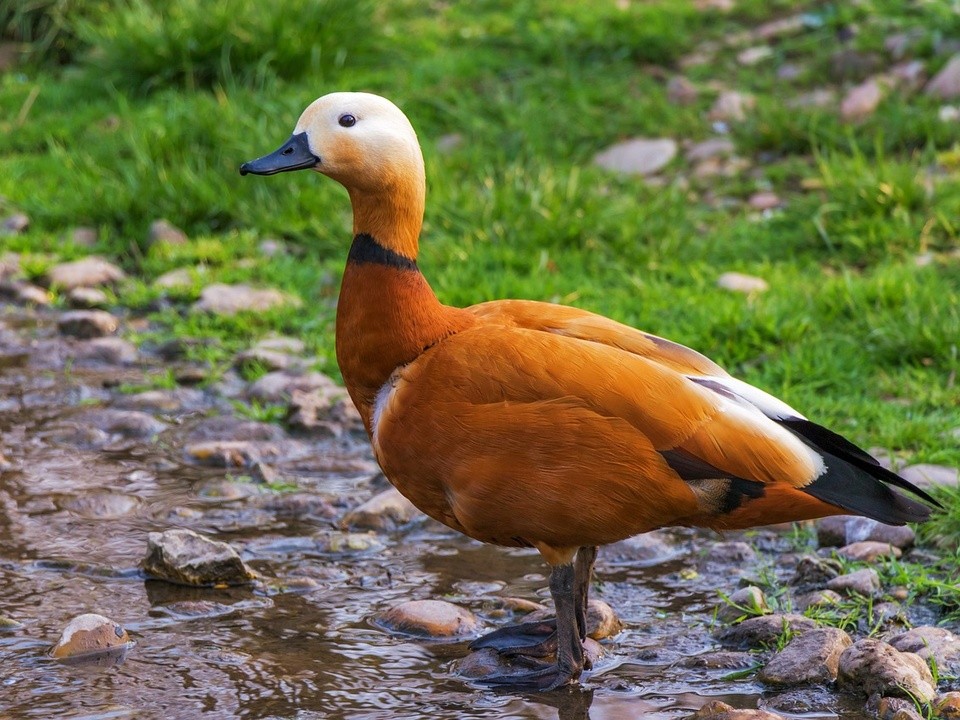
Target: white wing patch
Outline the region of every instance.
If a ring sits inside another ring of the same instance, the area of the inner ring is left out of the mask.
[[[770,419],[781,420],[791,418],[807,420],[803,415],[779,399],[745,382],[732,377],[700,376],[687,375],[688,379],[707,387],[718,386],[737,396],[755,407]]]
[[[395,388],[395,378],[392,374],[378,391],[375,397],[371,426],[372,428],[372,441],[375,447],[377,444],[377,440],[378,426],[384,411],[390,400],[392,393]]]

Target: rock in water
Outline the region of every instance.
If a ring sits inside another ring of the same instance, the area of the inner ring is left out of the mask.
[[[794,639],[763,668],[758,677],[762,682],[775,685],[794,685],[808,683],[831,683],[837,678],[839,659],[844,650],[852,644],[851,638],[842,630],[828,627],[812,630]]]
[[[479,623],[473,613],[452,603],[436,600],[416,600],[405,602],[386,611],[378,617],[378,624],[391,631],[420,637],[436,639],[449,639],[458,638],[476,633]]]
[[[133,645],[125,629],[115,622],[99,614],[83,614],[72,619],[64,629],[58,641],[49,652],[53,657],[59,659],[90,657],[107,654],[123,654]]]
[[[391,488],[371,498],[347,514],[341,522],[341,526],[346,529],[352,529],[384,531],[393,531],[423,516],[421,512],[395,488]]]
[[[935,689],[932,675],[925,661],[914,653],[900,652],[887,643],[866,637],[846,649],[840,657],[838,679],[840,685],[856,689],[869,696],[874,694],[913,697],[926,704],[935,696]]]
[[[172,529],[161,533],[153,532],[148,535],[148,553],[143,564],[144,571],[150,576],[175,583],[194,586],[225,585],[245,584],[257,578],[256,573],[243,562],[236,551],[227,543],[212,540],[187,529]]]

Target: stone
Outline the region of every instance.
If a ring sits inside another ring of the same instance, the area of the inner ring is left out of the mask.
[[[380,551],[383,547],[383,543],[372,533],[360,533],[331,531],[316,536],[316,548],[318,552],[342,556],[348,556]]]
[[[491,648],[484,648],[472,652],[454,662],[452,666],[453,673],[471,680],[482,680],[494,675],[501,676],[529,672],[530,666],[522,661],[509,658]],[[589,694],[576,692],[569,695],[569,702],[564,701],[564,712],[577,710],[582,711],[569,717],[586,718],[590,699]],[[604,655],[603,647],[591,638],[587,638],[583,643],[585,659],[595,667]]]
[[[159,219],[151,223],[148,234],[148,245],[166,245],[177,246],[186,244],[189,240],[184,232],[165,219]]]
[[[816,628],[816,623],[811,619],[795,614],[772,614],[747,619],[736,625],[725,629],[719,633],[718,638],[722,645],[730,647],[753,648],[761,646],[774,646],[787,629],[796,635]]]
[[[785,720],[783,715],[759,709],[736,709],[720,700],[713,700],[706,703],[694,714],[687,716],[688,720]]]
[[[868,78],[866,81],[850,89],[840,103],[840,115],[843,120],[853,122],[864,120],[873,114],[884,96],[884,89],[881,84],[876,78]]]
[[[734,292],[749,294],[764,292],[769,289],[769,285],[764,279],[737,272],[725,272],[717,280],[717,287]]]
[[[755,99],[752,95],[735,91],[724,91],[718,97],[708,113],[708,119],[713,121],[736,122],[745,120],[748,112],[754,108],[756,103]]]
[[[189,268],[178,268],[167,272],[156,278],[152,283],[155,288],[166,289],[177,289],[192,288],[194,284],[194,274]]]
[[[192,428],[189,437],[189,442],[195,442],[215,440],[232,441],[280,441],[286,438],[286,434],[283,429],[271,423],[248,420],[227,415],[219,415],[203,419]]]
[[[380,614],[377,618],[377,623],[382,627],[393,632],[425,638],[442,639],[460,638],[476,634],[479,627],[479,622],[473,613],[452,603],[438,600],[412,600],[400,604]]]
[[[647,567],[663,563],[678,557],[679,550],[668,534],[662,531],[653,531],[639,535],[608,545],[599,547],[599,560],[605,564],[616,566],[621,565],[629,565],[635,567]]]
[[[922,718],[917,712],[914,704],[910,699],[895,697],[881,697],[876,705],[876,716],[881,720],[922,720]]]
[[[847,544],[846,533],[846,521],[853,516],[843,515],[836,515],[822,518],[816,522],[817,540],[819,547],[838,547]]]
[[[167,428],[166,424],[146,413],[133,410],[120,410],[109,408],[83,411],[74,416],[73,420],[85,426],[95,428],[112,435],[118,435],[129,438],[140,438],[145,439],[155,436]]]
[[[96,492],[75,496],[64,503],[64,508],[83,517],[95,519],[114,519],[126,516],[135,511],[141,504],[139,499],[134,496],[108,492]]]
[[[873,597],[879,590],[881,585],[878,573],[873,568],[865,568],[830,579],[826,584],[827,589],[844,594],[856,594],[865,597]]]
[[[758,675],[760,681],[770,685],[787,686],[809,683],[822,684],[833,682],[837,676],[840,656],[853,642],[848,633],[836,628],[826,627],[811,630],[793,639],[765,665]]]
[[[800,94],[786,101],[787,106],[793,108],[828,108],[835,104],[837,96],[835,90],[828,88],[819,88],[808,92]]]
[[[344,394],[344,390],[337,385],[331,378],[318,372],[301,373],[281,371],[267,373],[250,385],[247,391],[247,397],[263,402],[274,403],[289,402],[292,398],[295,391],[307,393],[317,391],[329,396],[338,398]]]
[[[756,560],[756,553],[752,547],[747,543],[742,541],[732,541],[714,543],[710,548],[707,555],[707,561],[710,562],[728,564],[740,564],[752,562]]]
[[[839,603],[842,599],[841,595],[833,590],[825,589],[827,590],[817,590],[799,595],[795,599],[795,609],[802,613],[812,607],[820,607],[827,606]]]
[[[16,620],[5,615],[0,614],[0,632],[14,631],[24,628],[24,624]]]
[[[721,621],[728,623],[733,623],[745,617],[760,615],[771,612],[761,588],[749,586],[735,591],[718,606],[716,617]]]
[[[924,489],[928,489],[932,486],[957,487],[960,483],[960,468],[929,464],[917,464],[906,467],[899,473],[902,478]]]
[[[960,720],[960,691],[952,691],[938,695],[932,704],[935,716],[944,720]]]
[[[920,88],[924,83],[926,79],[926,66],[922,61],[918,60],[906,61],[908,62],[899,63],[889,68],[889,75],[894,84],[900,87],[907,92],[912,92]]]
[[[64,313],[59,317],[57,323],[58,329],[61,334],[84,339],[96,338],[114,334],[119,329],[119,322],[117,318],[109,313],[101,310],[76,310]]]
[[[741,51],[737,55],[737,60],[741,65],[748,66],[753,66],[773,56],[773,49],[766,45],[760,45],[747,48]]]
[[[288,370],[295,371],[302,371],[306,369],[307,361],[288,353],[261,347],[255,347],[238,353],[234,359],[234,365],[239,368],[251,368],[267,370],[271,372]]]
[[[206,442],[193,443],[186,446],[185,452],[188,457],[202,465],[227,468],[238,467],[248,467],[258,462],[275,460],[280,454],[279,447],[270,443],[241,440],[228,441],[218,440]]]
[[[903,552],[897,547],[888,543],[877,542],[873,541],[862,541],[849,544],[840,548],[836,551],[838,555],[847,559],[868,562],[872,562],[883,557],[900,558]]]
[[[912,697],[926,703],[933,699],[935,691],[932,675],[925,661],[917,654],[900,652],[887,643],[871,638],[867,638],[858,641],[844,651],[839,660],[838,681],[840,685],[860,692],[868,696],[875,694]]]
[[[16,253],[6,252],[0,255],[0,280],[4,280],[8,278],[15,277],[21,274],[21,270],[20,257]]]
[[[925,89],[926,94],[945,100],[952,100],[960,97],[960,54],[952,56],[943,68],[930,80]]]
[[[22,233],[26,231],[30,225],[30,221],[28,216],[22,213],[16,213],[5,218],[0,225],[0,236],[8,235],[14,235]]]
[[[691,105],[697,101],[699,92],[696,86],[688,79],[681,75],[675,75],[668,80],[666,88],[667,97],[670,102],[682,106]]]
[[[202,290],[200,299],[193,305],[193,310],[199,312],[207,312],[218,315],[231,316],[241,312],[261,312],[285,305],[299,305],[299,300],[272,288],[258,289],[242,284],[232,285],[217,283],[208,286]]]
[[[771,210],[780,206],[784,203],[779,196],[772,192],[767,191],[756,193],[750,196],[747,203],[750,208],[761,211]]]
[[[98,256],[89,256],[76,261],[60,264],[53,267],[47,272],[46,277],[51,286],[57,287],[67,291],[82,287],[96,287],[115,284],[125,279],[126,275],[119,267]]]
[[[99,237],[97,229],[90,227],[84,227],[82,226],[73,228],[70,234],[70,240],[75,246],[89,248],[95,246],[98,241]]]
[[[121,625],[108,618],[98,614],[89,613],[80,615],[72,619],[63,630],[57,642],[50,651],[51,656],[58,659],[76,658],[126,652],[133,645],[127,632]]]
[[[188,529],[178,528],[160,532],[151,532],[148,536],[148,552],[143,564],[144,571],[152,577],[183,585],[198,586],[246,584],[257,578],[256,573],[245,564],[235,549],[226,543],[213,540]]]
[[[0,299],[20,305],[35,305],[42,306],[49,305],[52,299],[50,294],[44,289],[27,282],[15,280],[13,281],[0,281]]]
[[[960,637],[945,628],[926,626],[920,626],[911,629],[890,639],[889,644],[899,651],[915,653],[925,660],[933,659],[936,663],[939,673],[946,676],[960,676]]]
[[[746,669],[755,666],[757,657],[756,653],[735,651],[714,650],[696,655],[681,658],[678,663],[681,667],[698,668],[714,670],[731,670]]]
[[[609,604],[602,600],[592,597],[588,601],[586,622],[588,637],[598,641],[617,635],[623,628],[623,623]]]
[[[798,14],[766,22],[753,29],[753,36],[761,40],[770,40],[779,39],[802,32],[806,26],[806,20],[803,14]]]
[[[67,298],[70,305],[75,308],[93,308],[104,307],[108,302],[107,294],[98,288],[88,287],[78,287],[69,291]]]
[[[340,523],[343,529],[357,530],[394,531],[424,516],[419,510],[395,488],[391,488],[374,496],[347,514]]]
[[[714,137],[691,145],[685,152],[685,156],[688,161],[694,163],[713,158],[723,156],[731,156],[735,151],[735,146],[731,139],[720,137]]]
[[[792,81],[801,77],[805,71],[805,67],[791,62],[785,62],[777,68],[776,77],[781,80]]]
[[[594,156],[594,163],[602,168],[620,173],[646,176],[657,172],[670,163],[677,154],[677,143],[669,138],[650,139],[646,138],[635,138],[612,146]]]
[[[79,360],[101,363],[109,365],[131,365],[138,362],[139,356],[137,348],[131,342],[115,337],[101,337],[84,341],[74,346],[75,357]]]
[[[300,355],[304,353],[306,349],[305,343],[298,338],[282,336],[269,336],[260,340],[255,344],[253,349],[258,350],[265,350],[290,355]]]
[[[909,525],[900,526],[888,525],[869,518],[849,515],[846,524],[846,544],[865,541],[885,543],[901,549],[906,549],[913,546],[916,538],[916,533]]]

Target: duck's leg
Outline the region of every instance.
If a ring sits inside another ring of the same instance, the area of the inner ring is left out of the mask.
[[[556,610],[556,662],[534,670],[490,676],[483,679],[483,683],[495,685],[534,688],[540,690],[550,690],[576,680],[580,675],[584,667],[584,654],[577,617],[577,608],[580,602],[576,579],[576,571],[573,563],[563,564],[552,567],[550,579],[550,588]]]
[[[482,636],[470,644],[471,649],[493,648],[503,655],[542,658],[552,655],[557,651],[556,630],[557,625],[555,617],[539,621],[520,623],[504,627]],[[576,618],[581,640],[585,640],[587,635],[586,617],[589,588],[594,564],[597,554],[597,547],[582,547],[577,554],[574,566],[575,595],[577,600],[576,609]]]

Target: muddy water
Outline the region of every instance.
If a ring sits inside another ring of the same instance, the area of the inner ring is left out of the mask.
[[[157,434],[138,438],[104,429],[99,409],[131,406],[130,387],[163,367],[155,358],[127,368],[73,360],[79,345],[57,338],[48,320],[8,309],[0,317],[0,449],[11,462],[0,474],[0,613],[24,625],[0,633],[0,716],[19,718],[492,718],[676,718],[717,697],[737,707],[766,707],[810,717],[860,717],[862,701],[766,692],[750,679],[729,679],[730,671],[681,667],[685,659],[715,649],[709,630],[718,587],[732,593],[741,574],[759,569],[723,565],[705,573],[702,554],[716,538],[688,532],[670,535],[640,562],[619,563],[617,554],[601,555],[595,592],[617,609],[627,628],[606,646],[607,654],[581,688],[546,694],[496,693],[467,684],[450,671],[452,662],[467,652],[465,643],[433,643],[390,635],[371,621],[377,612],[406,599],[445,598],[472,609],[489,629],[504,621],[495,610],[497,596],[543,600],[547,595],[544,568],[535,553],[486,547],[430,523],[374,537],[370,548],[336,555],[325,542],[344,511],[384,488],[363,439],[351,435],[322,439],[274,437],[285,449],[274,462],[284,484],[272,488],[243,479],[241,471],[199,466],[183,449],[210,429],[210,418],[231,412],[220,391],[193,391],[152,415],[164,423]],[[145,579],[137,566],[145,553],[147,533],[180,526],[232,542],[265,580],[255,588],[191,589]],[[46,653],[69,618],[84,612],[99,612],[123,624],[138,645],[116,666],[66,665],[49,660]],[[785,552],[782,537],[761,535],[772,552]]]

